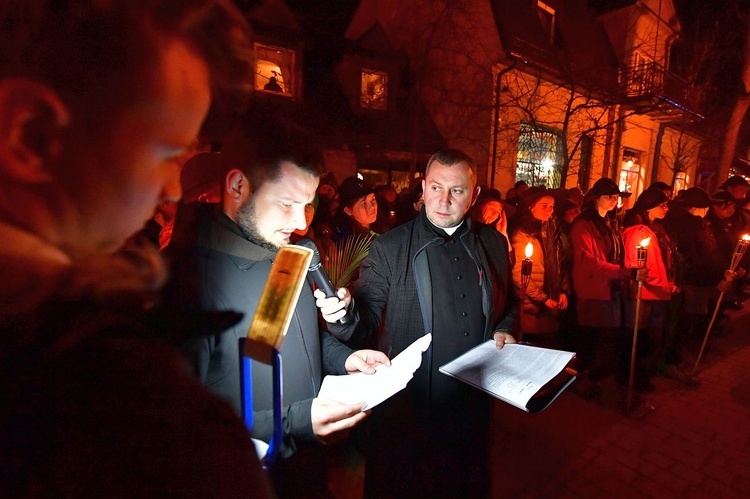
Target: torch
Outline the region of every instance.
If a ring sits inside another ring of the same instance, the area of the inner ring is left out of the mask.
[[[744,234],[738,241],[735,247],[730,264],[729,271],[734,273],[745,255],[750,244],[750,235]],[[713,314],[706,331],[702,345],[692,371],[692,375],[696,374],[698,367],[703,355],[709,336],[718,314],[719,309],[726,290],[722,290],[719,295]]]
[[[633,336],[629,376],[628,390],[626,407],[626,411],[630,410],[633,396],[634,380],[634,375],[637,347],[638,331],[643,281],[637,274],[637,270],[646,267],[648,245],[652,239],[649,237],[642,240],[638,246],[636,246],[637,266],[634,270],[637,284],[636,303],[634,319]]]
[[[526,298],[526,292],[530,281],[533,262],[531,258],[533,254],[533,245],[530,240],[525,247],[524,251],[525,257],[521,263],[522,303],[524,303]],[[519,341],[523,341],[523,328],[519,335]]]

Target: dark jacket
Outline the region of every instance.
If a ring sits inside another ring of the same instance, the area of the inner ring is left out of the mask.
[[[719,283],[723,275],[723,271],[729,267],[729,262],[722,262],[718,246],[709,221],[698,216],[693,215],[679,207],[668,212],[663,222],[665,228],[674,241],[677,251],[680,255],[681,267],[676,269],[676,285],[681,286],[685,285],[702,286],[714,286]]]
[[[371,418],[365,482],[365,497],[423,497],[454,496],[459,492],[472,497],[485,497],[488,493],[489,476],[486,456],[492,400],[481,392],[439,373],[438,369],[445,358],[453,359],[498,330],[516,333],[518,326],[518,301],[510,274],[509,250],[506,238],[490,226],[475,224],[469,219],[450,237],[440,236],[442,231],[433,227],[422,210],[417,218],[387,232],[374,241],[361,269],[361,276],[352,287],[356,303],[352,325],[329,324],[329,329],[343,338],[364,338],[382,328],[378,344],[383,351],[394,357],[415,340],[428,332],[433,333],[433,343],[423,356],[422,363],[407,387],[373,411]],[[467,276],[459,286],[482,302],[480,307],[473,301],[471,324],[484,330],[476,331],[446,331],[446,324],[432,324],[435,315],[449,321],[457,299],[450,289],[444,289],[445,281]],[[456,244],[461,244],[471,258],[461,258],[455,269],[443,276],[444,268],[431,268],[433,255],[445,265],[441,255],[458,254]],[[442,279],[443,287],[433,289],[433,280]],[[450,476],[450,491],[442,485],[446,476]],[[463,286],[469,283],[478,283],[477,288],[470,291]],[[481,317],[475,315],[484,312],[484,328]],[[473,457],[466,459],[467,448]]]
[[[729,268],[737,241],[740,239],[743,233],[744,227],[737,225],[738,219],[734,216],[724,219],[719,218],[711,209],[706,217],[713,232],[722,261],[727,262],[726,267]]]
[[[209,389],[230,401],[241,412],[239,361],[239,339],[246,337],[275,254],[249,241],[234,222],[222,213],[219,205],[196,204],[185,206],[177,221],[169,253],[172,260],[174,277],[170,287],[184,300],[199,304],[209,310],[231,310],[243,312],[244,317],[238,324],[220,334],[192,342],[185,347],[192,365]],[[280,455],[289,457],[301,444],[314,440],[310,415],[312,400],[317,396],[324,374],[345,374],[344,363],[352,351],[318,327],[317,311],[310,284],[304,286],[280,352],[283,360],[284,440]],[[268,442],[272,432],[272,373],[271,366],[253,361],[253,389],[254,419],[253,436]]]
[[[46,262],[5,262],[0,288],[12,283],[25,309],[21,312],[0,311],[0,493],[4,497],[188,497],[270,497],[271,493],[245,426],[227,403],[210,394],[190,372],[189,367],[173,343],[176,337],[223,327],[239,319],[236,314],[205,314],[199,310],[173,312],[159,305],[153,282],[137,287],[138,271],[109,256],[93,263],[91,259],[61,277],[38,271]],[[55,287],[41,298],[36,278]],[[8,279],[8,268],[33,285],[21,286],[21,280]]]
[[[382,334],[378,342],[379,348],[391,356],[397,355],[418,338],[433,330],[432,317],[433,293],[425,250],[430,246],[441,243],[442,239],[427,228],[428,220],[423,209],[417,218],[391,230],[374,241],[362,265],[360,278],[353,286],[356,314],[355,320],[345,325],[329,324],[329,330],[341,340],[363,339],[375,333],[383,320]],[[518,301],[510,273],[508,241],[490,226],[475,224],[467,217],[469,229],[461,238],[461,242],[476,264],[482,289],[482,305],[486,318],[484,338],[489,340],[495,331],[502,330],[514,334],[518,327]]]

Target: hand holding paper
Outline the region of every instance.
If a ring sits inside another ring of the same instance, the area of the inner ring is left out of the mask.
[[[380,365],[375,368],[375,374],[365,374],[361,373],[349,375],[333,376],[329,375],[324,378],[318,397],[349,404],[365,401],[366,405],[363,410],[368,410],[379,404],[404,388],[412,378],[415,371],[421,365],[422,354],[429,346],[431,342],[431,335],[429,334],[418,339],[392,360],[390,366]]]

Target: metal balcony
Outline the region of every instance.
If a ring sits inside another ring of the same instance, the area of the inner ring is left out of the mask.
[[[621,86],[628,104],[642,107],[646,113],[660,115],[665,114],[672,115],[677,112],[688,112],[696,115],[696,111],[690,110],[686,99],[688,86],[686,81],[657,63],[651,62],[646,62],[625,68],[620,73]]]

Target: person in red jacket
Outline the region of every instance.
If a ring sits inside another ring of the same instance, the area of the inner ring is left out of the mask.
[[[625,267],[630,269],[639,268],[637,247],[643,245],[647,248],[645,266],[640,272],[639,276],[642,280],[641,301],[638,320],[638,361],[635,371],[635,389],[639,391],[653,391],[654,387],[650,380],[661,356],[664,342],[664,330],[668,302],[679,289],[675,286],[669,237],[665,231],[652,223],[665,217],[668,210],[668,199],[665,193],[657,188],[649,188],[638,197],[632,209],[628,211],[624,219],[623,239],[625,250]],[[625,335],[631,342],[635,321],[635,293],[626,301],[625,320]]]
[[[573,335],[573,343],[579,356],[581,372],[588,372],[589,381],[595,382],[613,373],[617,360],[616,350],[620,337],[623,291],[623,280],[629,278],[629,272],[623,266],[623,246],[615,211],[619,197],[629,197],[631,193],[621,192],[615,182],[608,178],[602,178],[597,181],[587,194],[583,212],[573,222],[570,235],[573,254],[573,267],[572,271],[573,289],[578,299],[577,308],[579,329]],[[587,395],[594,396],[600,391],[594,383],[586,389]]]

